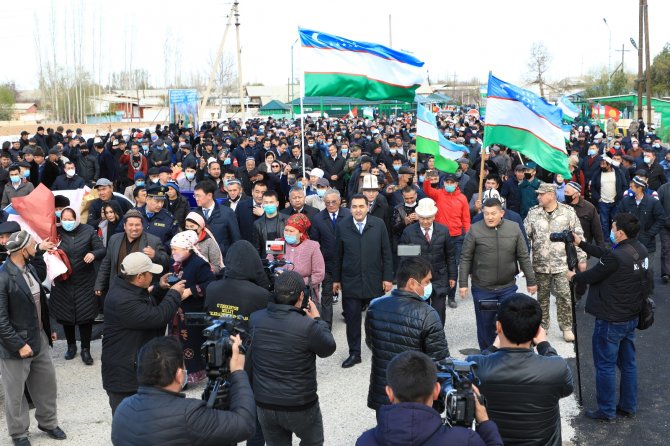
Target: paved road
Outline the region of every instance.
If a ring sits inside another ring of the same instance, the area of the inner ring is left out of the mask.
[[[339,347],[334,355],[318,362],[319,395],[324,418],[326,445],[351,445],[363,431],[376,425],[374,411],[366,407],[370,368],[370,353],[363,347],[363,363],[350,369],[342,369],[340,365],[347,355],[347,349],[344,320],[340,315],[341,307],[338,303],[335,310],[336,318],[333,331]],[[87,367],[78,358],[66,362],[62,357],[66,348],[65,341],[57,341],[53,353],[58,379],[58,403],[60,424],[70,437],[66,444],[77,445],[99,445],[110,444],[111,415],[106,396],[101,387],[100,360],[101,340],[92,342],[92,351],[95,361],[93,366]],[[476,333],[472,300],[470,296],[455,309],[448,309],[446,333],[452,355],[461,359],[477,351]],[[567,445],[574,434],[570,421],[578,413],[574,397],[562,399],[561,406],[563,421],[563,437]],[[563,343],[555,323],[549,334],[550,341],[564,357],[574,357],[572,345]],[[56,444],[37,429],[34,417],[31,422],[31,440],[34,446]],[[4,420],[0,424],[0,445],[9,443]],[[199,397],[202,390],[202,386],[188,391],[190,397]],[[523,278],[520,282],[521,289],[525,290]],[[555,319],[555,306],[552,310]]]

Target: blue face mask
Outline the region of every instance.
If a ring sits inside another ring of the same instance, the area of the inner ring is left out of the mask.
[[[416,157],[410,157],[410,159],[411,163],[415,163],[416,161]]]
[[[164,146],[161,145],[159,146],[154,147],[157,149],[155,150],[162,151],[164,148]]]
[[[475,144],[476,140],[474,138],[470,138],[470,139],[469,141],[471,145]]]
[[[184,174],[187,180],[192,181],[194,179],[195,175],[195,173],[188,172]]]
[[[11,175],[10,178],[11,182],[15,184],[19,183],[21,178],[17,175]]]
[[[296,185],[298,188],[302,188],[303,186],[303,185],[302,181],[298,181],[296,184]]]
[[[64,230],[68,232],[71,232],[75,227],[76,226],[76,222],[74,221],[61,221],[61,225]]]
[[[614,244],[616,244],[615,235],[613,230],[611,230],[609,235],[610,241]]]
[[[149,146],[147,145],[142,145],[142,148],[144,152],[147,152],[149,150]]]
[[[136,183],[135,183],[137,187],[142,187],[146,184],[145,183],[142,179],[141,181],[136,181]]]
[[[595,155],[597,154],[597,150],[595,150],[589,149],[588,151],[588,155],[591,156]]]
[[[231,159],[229,158],[227,158],[223,160],[223,164],[226,165],[230,165],[231,163]]]
[[[317,189],[316,192],[319,197],[323,198],[325,196],[326,190],[327,189]]]
[[[58,210],[54,212],[56,213],[55,214],[58,219],[62,218],[61,217],[61,215],[62,211]]]
[[[445,185],[445,190],[450,193],[456,192],[455,191],[456,189],[456,185]]]
[[[421,175],[419,177],[419,182],[422,183],[424,182],[425,178],[425,176]]]
[[[399,165],[393,165],[394,170],[397,172],[399,171],[401,166]]]
[[[429,299],[431,295],[433,290],[432,283],[430,283],[424,287],[424,293],[421,297],[422,300],[425,301]]]
[[[284,238],[287,244],[294,245],[297,243],[297,236],[293,235],[284,234]]]
[[[341,149],[340,151],[343,156],[346,156],[348,152],[348,149]]]
[[[25,178],[29,178],[30,176],[30,172],[31,171],[27,170],[23,172],[23,177]]]
[[[276,213],[277,211],[277,206],[268,204],[263,206],[264,211],[266,214],[267,215],[272,215]]]

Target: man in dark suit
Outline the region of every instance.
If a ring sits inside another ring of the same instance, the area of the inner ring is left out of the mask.
[[[289,193],[289,198],[290,206],[282,210],[281,213],[289,216],[298,213],[305,214],[311,222],[319,210],[311,206],[305,204],[305,191],[300,187],[293,187]]]
[[[214,195],[216,191],[216,185],[213,181],[207,180],[203,180],[196,185],[194,189],[194,198],[198,206],[195,211],[204,217],[207,227],[212,233],[220,248],[221,252],[224,257],[229,246],[233,243],[241,238],[238,222],[234,212],[228,207],[219,205],[214,199]]]
[[[432,269],[432,277],[433,291],[430,297],[430,304],[438,312],[443,328],[445,323],[446,309],[446,296],[450,288],[455,286],[457,275],[457,270],[453,247],[447,226],[434,222],[437,209],[433,200],[429,198],[420,199],[415,211],[418,217],[418,222],[413,223],[405,228],[400,239],[400,244],[412,244],[421,246],[421,256],[430,262]]]
[[[380,218],[384,222],[388,234],[391,234],[391,211],[388,202],[384,196],[380,194],[378,179],[375,175],[364,175],[361,188],[363,194],[367,199],[370,205],[370,208],[367,214]]]
[[[339,155],[337,146],[333,143],[328,148],[329,156],[322,159],[322,165],[320,167],[324,170],[326,179],[329,180],[330,184],[342,194],[344,193],[344,179],[343,181],[344,173],[345,161],[343,157]]]
[[[329,325],[332,329],[333,304],[337,302],[337,293],[333,291],[333,273],[337,259],[336,244],[336,228],[338,223],[351,216],[349,209],[340,207],[341,203],[341,197],[340,192],[336,189],[328,189],[324,195],[325,209],[316,214],[312,221],[310,233],[310,238],[320,244],[320,248],[325,262],[325,275],[322,286],[321,306],[322,304],[321,316]]]
[[[124,232],[112,235],[107,244],[107,253],[100,266],[94,289],[96,295],[101,296],[109,288],[110,280],[117,276],[121,263],[126,256],[134,252],[143,252],[155,263],[162,265],[166,272],[169,266],[169,256],[164,245],[159,238],[144,231],[144,222],[141,212],[135,209],[130,209],[125,215],[123,224]]]
[[[373,298],[380,296],[392,290],[393,269],[391,247],[387,230],[382,220],[368,214],[369,205],[366,196],[359,194],[354,194],[350,203],[352,218],[347,218],[338,223],[336,230],[336,247],[337,257],[333,274],[333,293],[342,291],[349,355],[341,367],[348,368],[361,362],[361,313],[364,306]]]
[[[262,202],[264,193],[269,189],[264,182],[256,182],[252,188],[252,199],[244,199],[237,204],[235,211],[235,215],[236,215],[242,239],[246,240],[253,244],[254,240],[254,224],[256,220],[264,215],[263,203]]]

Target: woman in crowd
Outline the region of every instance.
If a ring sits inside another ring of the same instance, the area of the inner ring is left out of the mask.
[[[196,247],[198,236],[195,231],[189,230],[174,235],[170,243],[173,263],[173,274],[181,280],[186,280],[186,288],[183,295],[184,299],[181,303],[172,326],[172,335],[178,337],[184,349],[185,364],[188,371],[188,383],[196,383],[206,378],[204,361],[200,353],[200,349],[205,339],[202,334],[203,326],[186,326],[184,314],[192,312],[203,312],[205,292],[210,282],[214,280],[214,276],[208,263],[201,255]]]
[[[80,216],[71,207],[66,207],[61,212],[61,226],[57,229],[60,242],[58,247],[67,255],[72,271],[66,279],[62,280],[63,275],[56,279],[52,287],[49,302],[51,316],[58,322],[63,325],[68,346],[64,359],[69,360],[74,358],[77,352],[75,332],[75,327],[79,326],[81,345],[81,357],[83,362],[88,365],[93,365],[93,360],[90,353],[90,344],[92,333],[92,324],[98,312],[98,303],[94,293],[94,285],[96,277],[93,261],[102,259],[106,253],[105,247],[93,228],[87,225],[80,225]]]
[[[217,275],[224,265],[221,251],[219,246],[211,232],[207,229],[203,216],[195,212],[191,212],[186,216],[185,225],[185,229],[195,231],[198,237],[197,242],[195,246],[210,265],[213,273]]]
[[[121,213],[122,211],[119,205],[114,201],[110,201],[102,206],[101,213],[101,219],[99,224],[97,233],[106,248],[109,238],[116,233],[117,227],[121,222]]]
[[[311,224],[308,218],[303,214],[294,214],[287,219],[285,226],[283,239],[286,243],[286,253],[283,258],[293,263],[293,267],[286,267],[299,273],[303,278],[307,286],[311,283],[311,295],[313,302],[320,305],[320,296],[319,289],[325,275],[325,263],[321,252],[319,243],[308,239],[308,232]],[[268,258],[273,257],[269,254]]]

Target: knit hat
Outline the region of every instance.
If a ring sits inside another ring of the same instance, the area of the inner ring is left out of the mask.
[[[301,241],[309,238],[307,233],[311,225],[311,223],[308,218],[308,217],[301,213],[297,213],[290,216],[286,221],[285,226],[290,226],[296,229],[302,233]]]
[[[644,187],[642,188],[647,188],[648,186],[647,182],[641,178],[637,176],[635,176],[632,180],[632,182],[639,186]]]
[[[574,181],[569,181],[566,186],[570,186],[574,189],[579,193],[581,194],[582,190],[581,185],[578,183]]]
[[[11,254],[20,250],[27,246],[32,239],[31,235],[25,230],[21,230],[12,234],[9,239],[5,246],[6,246],[7,252]]]
[[[143,172],[139,171],[135,173],[134,177],[134,181],[136,181],[140,179],[145,179],[145,176]]]

